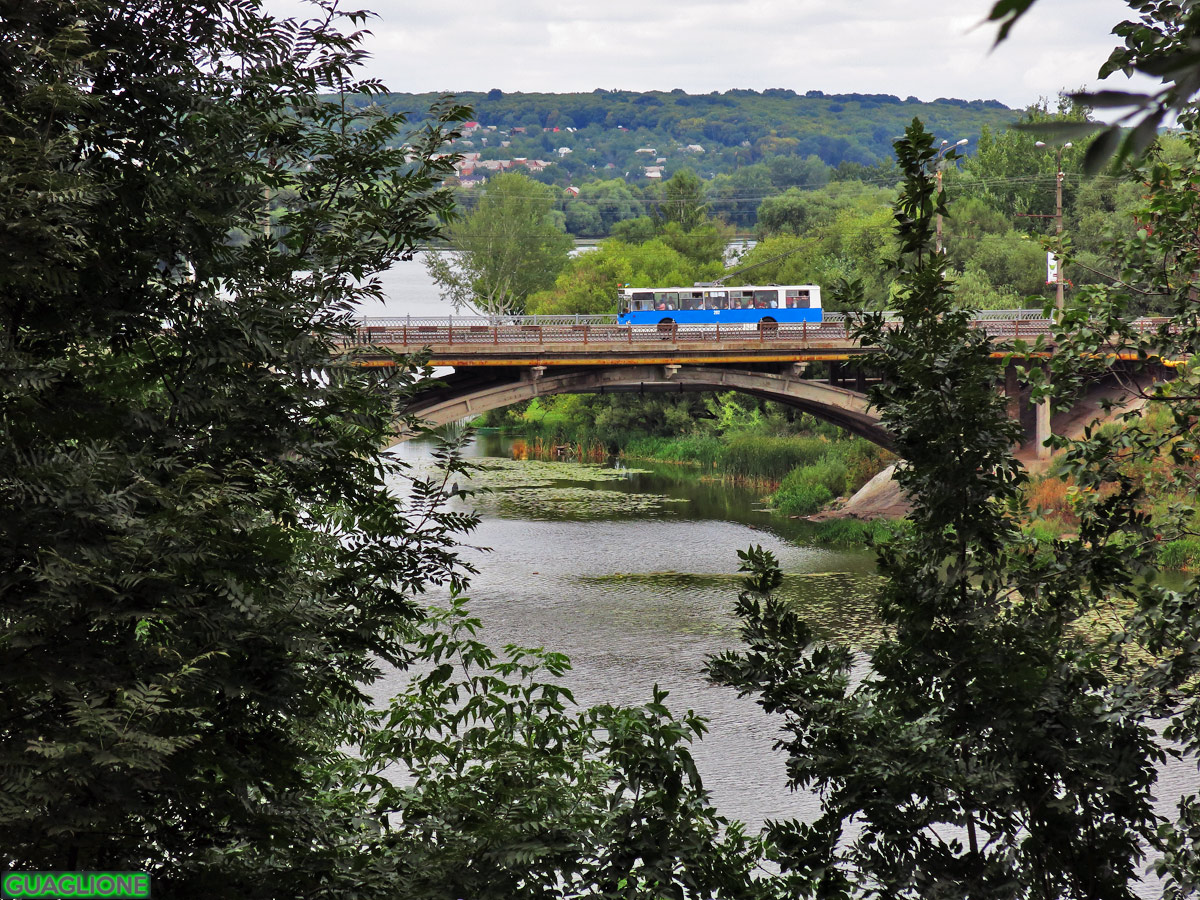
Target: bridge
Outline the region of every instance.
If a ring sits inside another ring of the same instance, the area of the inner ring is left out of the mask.
[[[842,314],[827,314],[822,323],[763,323],[759,325],[618,325],[613,316],[561,316],[465,318],[373,318],[361,320],[350,351],[363,366],[391,366],[390,354],[430,353],[430,364],[455,370],[439,379],[442,385],[418,393],[406,411],[436,426],[537,397],[563,393],[649,393],[734,390],[795,407],[885,447],[891,444],[865,394],[874,379],[869,361],[878,348],[861,345],[852,335],[851,322]],[[1037,310],[983,311],[973,323],[997,341],[996,361],[1008,357],[1003,345],[1017,339],[1032,341],[1051,330],[1051,323]],[[1009,415],[1028,422],[1039,457],[1050,453],[1043,445],[1052,428],[1048,404],[1040,404],[1035,413],[1022,399],[1022,390],[1011,364],[997,379],[1009,402]]]

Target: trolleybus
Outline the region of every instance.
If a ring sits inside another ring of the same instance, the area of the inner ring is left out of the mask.
[[[697,285],[692,287],[640,288],[620,287],[619,292],[618,321],[622,324],[733,324],[756,325],[781,323],[822,322],[821,289],[814,285],[774,285],[729,287],[714,285]]]

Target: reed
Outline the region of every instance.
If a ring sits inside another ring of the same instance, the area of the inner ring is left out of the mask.
[[[1171,541],[1163,545],[1158,555],[1159,565],[1162,569],[1189,572],[1200,571],[1200,538],[1189,537]]]
[[[1043,518],[1057,518],[1067,526],[1078,526],[1078,519],[1070,501],[1070,489],[1074,484],[1068,479],[1048,475],[1030,482],[1027,497],[1028,507],[1032,516]]]
[[[750,478],[758,478],[779,483],[794,469],[810,465],[822,458],[828,453],[833,443],[822,437],[782,437],[753,434],[739,434],[729,441],[721,460],[721,466],[725,474]]]

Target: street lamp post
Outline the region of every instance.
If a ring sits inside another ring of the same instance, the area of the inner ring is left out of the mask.
[[[940,198],[942,191],[943,169],[942,165],[944,154],[948,151],[967,144],[969,139],[962,139],[951,146],[947,140],[942,140],[941,146],[935,158],[937,192]],[[936,222],[936,252],[940,255],[942,250],[943,215],[938,211]]]
[[[1062,168],[1062,155],[1064,150],[1073,147],[1072,143],[1068,142],[1056,148],[1056,211],[1055,215],[1056,227],[1056,236],[1061,236],[1063,229],[1063,203],[1062,199],[1064,175]],[[1061,259],[1057,253],[1055,257],[1056,295],[1056,309],[1060,318],[1064,307],[1064,289],[1063,266]],[[1042,149],[1047,146],[1045,142],[1039,141],[1034,145]]]

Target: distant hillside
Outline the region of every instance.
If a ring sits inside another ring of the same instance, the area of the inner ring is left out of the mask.
[[[633,179],[643,175],[645,167],[659,167],[663,178],[686,166],[709,178],[778,157],[816,157],[829,166],[874,166],[892,159],[891,143],[916,116],[936,134],[954,142],[966,136],[974,147],[983,125],[1001,128],[1015,120],[1019,114],[995,100],[938,99],[930,103],[883,94],[827,95],[813,90],[802,96],[786,89],[736,90],[699,96],[680,91],[660,92],[597,91],[571,94],[467,92],[455,96],[471,107],[481,128],[466,136],[456,150],[479,154],[480,162],[521,157],[554,163],[539,173],[539,180],[564,184],[617,176]],[[384,102],[391,108],[421,115],[439,95],[393,93]]]

